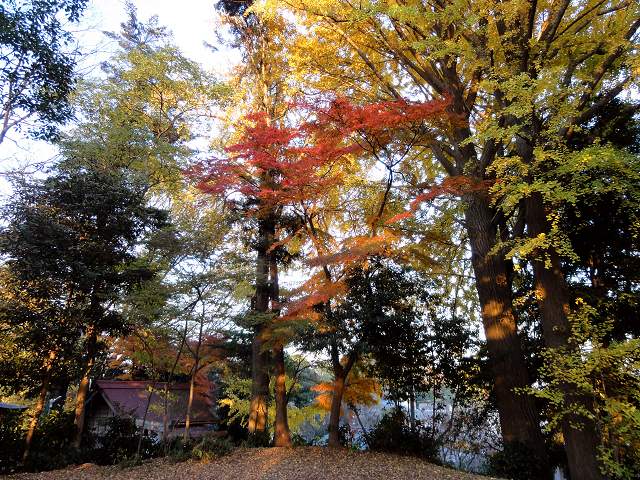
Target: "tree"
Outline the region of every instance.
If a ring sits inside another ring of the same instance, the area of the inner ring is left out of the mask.
[[[63,17],[72,22],[77,22],[86,5],[87,0],[29,1],[6,0],[0,8],[0,46],[2,53],[0,64],[0,97],[2,121],[0,128],[0,145],[10,130],[19,128],[31,119],[36,120],[29,131],[39,137],[50,138],[55,132],[55,126],[72,118],[72,110],[67,100],[75,85],[75,59],[71,52],[65,51],[72,37],[62,26]]]
[[[236,76],[239,95],[251,111],[259,112],[270,126],[276,126],[286,111],[287,77],[286,63],[282,58],[280,44],[275,38],[279,31],[279,41],[284,40],[286,28],[282,17],[277,15],[261,19],[252,12],[253,0],[230,1],[220,0],[215,4],[233,33],[235,46],[240,48],[244,60]],[[269,358],[269,353],[263,344],[267,319],[278,311],[276,305],[279,301],[278,272],[278,258],[273,250],[278,240],[276,234],[279,212],[258,205],[259,211],[256,243],[256,287],[253,309],[256,313],[252,376],[252,402],[249,429],[250,433],[263,434],[266,430],[266,422],[269,381],[268,364],[273,361],[277,370],[275,446],[290,446],[291,442],[287,419],[284,354],[284,344],[276,343],[273,347],[273,359]],[[263,189],[274,188],[276,180],[270,177],[270,172],[265,170],[258,181]]]
[[[610,6],[587,0],[576,4],[523,2],[519,0],[500,5],[490,2],[469,6],[467,2],[382,4],[375,2],[288,2],[305,15],[314,33],[299,44],[316,49],[316,55],[296,53],[313,85],[345,85],[352,91],[371,91],[369,84],[379,87],[373,90],[394,98],[408,88],[425,97],[451,95],[451,110],[459,116],[431,145],[431,152],[445,175],[467,175],[477,182],[499,178],[507,171],[523,174],[531,182],[520,210],[533,239],[549,232],[546,215],[551,212],[536,188],[535,175],[546,168],[546,162],[575,132],[577,127],[631,84],[637,76],[637,62],[633,54],[637,44],[638,8],[625,2]],[[466,205],[465,219],[494,377],[504,440],[524,443],[541,458],[546,457],[539,431],[539,419],[532,400],[513,392],[529,384],[529,378],[517,333],[510,288],[511,266],[500,246],[501,240],[520,237],[523,221],[511,221],[493,204],[500,199],[480,190],[461,194]],[[541,307],[546,342],[552,349],[568,340],[559,333],[567,329],[562,275],[556,260],[552,271],[542,261],[536,268],[540,291],[548,292]],[[564,433],[572,474],[581,478],[600,478],[591,428],[579,430],[567,425]],[[333,51],[338,44],[346,53],[332,63],[324,61],[303,62],[327,51],[328,44]]]
[[[71,166],[67,164],[42,181],[27,182],[17,186],[17,193],[7,212],[9,223],[2,233],[2,244],[9,270],[20,279],[29,295],[44,305],[59,308],[59,315],[49,317],[44,311],[40,321],[49,322],[56,328],[69,329],[84,333],[82,349],[81,378],[76,404],[76,431],[75,445],[79,447],[84,425],[84,410],[90,376],[100,349],[99,336],[107,332],[112,334],[125,331],[127,327],[118,309],[119,301],[130,289],[153,276],[153,272],[139,261],[135,252],[147,235],[164,226],[167,213],[158,209],[146,207],[144,197],[147,185],[119,172],[107,172],[80,165]],[[56,289],[34,290],[29,285],[34,282],[57,285]],[[49,335],[45,344],[54,353],[59,347],[55,336]]]

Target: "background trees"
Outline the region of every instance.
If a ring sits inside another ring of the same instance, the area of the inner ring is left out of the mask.
[[[238,439],[289,446],[292,432],[320,428],[319,411],[328,411],[328,444],[339,447],[346,412],[353,412],[365,438],[372,430],[360,413],[379,396],[408,411],[384,420],[401,424],[396,431],[420,445],[445,460],[462,451],[498,452],[491,463],[497,474],[548,478],[552,466],[565,462],[555,452],[561,442],[572,478],[632,477],[637,469],[637,291],[638,129],[636,100],[628,94],[637,84],[638,7],[630,2],[439,2],[264,1],[216,2],[227,48],[235,48],[242,59],[224,84],[181,53],[155,18],[142,22],[131,4],[121,32],[108,34],[119,46],[98,79],[86,79],[76,90],[77,123],[57,142],[64,160],[41,181],[26,182],[6,211],[2,299],[2,371],[23,373],[4,388],[42,398],[37,409],[45,410],[51,384],[79,383],[77,425],[81,425],[83,398],[90,376],[121,376],[163,383],[166,400],[171,382],[188,381],[192,390],[210,388],[213,378],[222,386],[221,413]],[[21,223],[24,211],[46,187],[55,192],[39,225]],[[503,444],[496,448],[489,433],[497,411]],[[163,227],[162,209],[171,222]]]
[[[74,87],[75,81],[74,71],[75,63],[73,52],[67,51],[72,36],[62,27],[63,19],[76,23],[86,5],[86,0],[64,0],[49,2],[8,0],[0,8],[0,44],[2,51],[2,63],[0,67],[1,108],[2,120],[0,131],[0,144],[10,130],[27,127],[30,133],[40,137],[51,137],[57,125],[71,119],[72,113],[68,98]]]

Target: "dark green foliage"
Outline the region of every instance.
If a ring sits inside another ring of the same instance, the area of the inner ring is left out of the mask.
[[[229,15],[235,16],[240,15],[244,15],[249,7],[253,4],[253,0],[219,0],[216,4],[216,8],[221,11]]]
[[[54,383],[59,372],[71,373],[79,361],[80,338],[89,322],[99,331],[114,334],[126,332],[127,326],[116,305],[134,288],[153,277],[154,272],[135,249],[143,245],[146,237],[166,224],[166,212],[145,206],[146,185],[135,178],[116,172],[68,165],[55,171],[47,179],[18,182],[12,202],[3,211],[7,224],[0,233],[0,251],[5,256],[0,321],[13,327],[3,331],[0,342],[8,335],[7,343],[19,351],[31,351],[33,363],[14,362],[25,355],[8,355],[0,360],[0,369],[6,379],[19,379],[29,387],[37,389],[44,358],[54,349],[57,353]],[[9,382],[13,392],[25,387],[18,382]]]
[[[0,415],[0,474],[7,474],[14,471],[22,453],[23,429],[24,418],[22,411],[6,411]]]
[[[227,455],[233,451],[234,447],[233,442],[228,438],[213,434],[206,434],[197,440],[192,450],[192,458],[199,460],[203,460],[207,461]]]
[[[243,442],[242,446],[249,448],[258,448],[267,447],[271,445],[272,441],[271,436],[271,432],[267,429],[261,431],[257,431],[248,435],[246,441]]]
[[[199,438],[191,438],[186,440],[181,436],[170,439],[168,447],[168,456],[171,461],[178,462],[185,461],[191,459],[205,461],[209,461],[226,455],[232,452],[235,447],[234,443],[229,437],[221,437],[217,434],[213,433],[208,433]]]
[[[85,461],[86,452],[79,452],[71,447],[71,440],[75,431],[74,422],[74,413],[70,411],[54,411],[40,418],[34,437],[31,454],[25,468],[32,471],[42,471],[62,468],[68,465]],[[87,440],[87,447],[91,442]]]
[[[355,432],[353,431],[348,423],[341,423],[338,430],[339,437],[341,445],[350,448],[355,448]]]
[[[92,446],[95,440],[87,435],[84,440],[85,449],[79,452],[71,447],[71,441],[74,431],[74,412],[53,410],[48,414],[42,416],[35,433],[32,447],[32,451],[27,464],[21,468],[30,471],[43,471],[62,468],[68,465],[92,460]],[[26,429],[29,419],[27,414],[23,412],[9,412],[2,415],[0,419],[0,474],[5,474],[17,471],[22,455],[24,445]]]
[[[22,121],[30,117],[37,117],[39,124],[31,133],[41,137],[51,137],[55,132],[55,125],[71,118],[72,110],[68,102],[68,97],[74,86],[74,73],[75,61],[72,54],[65,51],[71,39],[70,34],[63,29],[62,22],[65,17],[70,21],[77,21],[88,0],[63,0],[35,1],[4,0],[0,6],[0,47],[2,54],[0,61],[0,83],[2,115],[9,119],[8,125],[0,131],[0,144],[9,128],[19,128]]]
[[[374,451],[380,451],[412,456],[423,458],[433,462],[437,462],[438,454],[438,446],[432,437],[428,432],[418,421],[413,429],[404,411],[400,408],[395,408],[385,414],[378,424],[368,435],[369,448]]]
[[[185,440],[182,436],[176,436],[176,437],[169,439],[167,443],[168,445],[166,450],[168,459],[173,462],[180,462],[185,461],[191,458],[191,453],[194,446],[194,442],[193,439],[189,439]]]
[[[142,459],[151,458],[158,452],[158,443],[155,434],[144,434],[143,437],[139,457],[137,454],[137,449],[141,431],[136,425],[132,418],[115,416],[108,419],[107,432],[99,438],[97,447],[92,454],[95,463],[106,465],[119,463],[126,459],[130,459],[137,456]]]
[[[515,480],[528,480],[534,478],[543,478],[545,471],[541,462],[526,446],[518,443],[511,443],[505,445],[502,451],[497,452],[490,457],[488,468],[488,473],[493,476],[503,477]]]

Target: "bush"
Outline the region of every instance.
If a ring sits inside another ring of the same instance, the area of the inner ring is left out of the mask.
[[[181,462],[190,459],[192,455],[192,451],[194,447],[194,441],[191,439],[184,440],[182,436],[178,436],[173,438],[168,441],[168,453],[167,455],[170,461],[175,462]]]
[[[141,447],[139,456],[137,453],[138,444],[140,437],[140,430],[132,418],[115,416],[108,419],[107,430],[105,434],[99,438],[99,445],[92,453],[91,457],[94,462],[103,465],[114,464],[118,464],[125,460],[134,457],[138,457],[141,459],[150,458],[156,455],[158,451],[158,443],[155,434],[147,434],[143,435]]]
[[[71,464],[81,463],[86,460],[86,453],[77,451],[71,444],[75,434],[74,411],[63,411],[53,410],[48,414],[41,417],[34,435],[28,462],[25,466],[25,470],[36,471],[43,471],[63,468]],[[88,435],[84,441],[89,449],[92,445],[92,438]]]
[[[18,411],[9,411],[1,415],[0,421],[0,474],[8,474],[16,471],[16,467],[22,456],[24,442],[23,417],[22,412]]]
[[[342,445],[349,448],[353,448],[355,441],[355,434],[348,423],[344,423],[339,425],[338,432],[340,443]]]
[[[488,471],[488,475],[507,478],[515,480],[527,480],[533,478],[541,478],[545,476],[544,464],[531,452],[529,448],[522,444],[517,442],[512,442],[504,446],[503,450],[492,455],[489,460]]]
[[[271,433],[267,430],[263,430],[265,431],[251,433],[248,435],[247,440],[243,442],[243,446],[249,448],[257,448],[266,447],[270,446],[271,442]]]
[[[427,459],[433,462],[437,462],[438,456],[438,449],[436,443],[432,437],[423,427],[419,422],[416,422],[416,426],[412,428],[404,411],[400,408],[396,408],[386,413],[376,426],[367,436],[367,442],[371,450],[388,452],[397,454],[414,456]]]
[[[211,434],[207,434],[200,438],[192,449],[192,458],[203,461],[207,461],[224,456],[232,452],[234,448],[233,443],[228,438],[224,438]]]

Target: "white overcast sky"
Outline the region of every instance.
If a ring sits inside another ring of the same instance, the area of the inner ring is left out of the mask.
[[[134,0],[139,19],[145,21],[154,14],[158,16],[159,24],[167,27],[173,34],[174,42],[187,57],[200,63],[204,68],[223,75],[229,70],[236,58],[233,52],[225,48],[220,48],[215,52],[205,46],[205,42],[211,44],[217,44],[215,0]],[[118,32],[120,28],[120,23],[126,20],[126,0],[90,0],[86,10],[79,25],[72,25],[69,29],[73,31],[81,51],[85,55],[80,61],[78,70],[82,76],[99,75],[98,64],[108,58],[117,46],[101,32],[108,31]],[[54,147],[44,142],[34,142],[15,132],[11,132],[4,143],[0,145],[0,196],[10,195],[10,189],[6,177],[3,173],[15,170],[21,166],[42,163],[55,158],[56,152]]]

